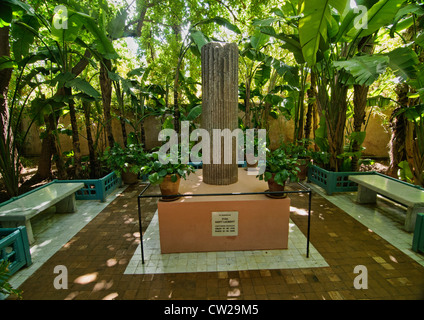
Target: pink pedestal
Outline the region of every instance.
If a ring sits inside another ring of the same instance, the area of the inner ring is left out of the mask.
[[[271,199],[263,195],[250,195],[234,196],[185,197],[173,202],[158,202],[158,210],[161,252],[166,253],[190,252],[225,251],[275,249],[287,249],[289,228],[290,201],[288,197],[284,199]],[[240,167],[237,183],[226,186],[220,186],[208,185],[202,182],[202,173],[200,169],[189,176],[187,180],[182,180],[179,192],[183,194],[250,192],[264,192],[268,187],[266,183],[257,179],[254,175],[248,176],[246,171]],[[229,222],[229,229],[221,228],[222,224]],[[229,220],[225,221],[227,212],[231,212]],[[217,221],[212,216],[220,215]],[[235,233],[236,235],[227,236]]]

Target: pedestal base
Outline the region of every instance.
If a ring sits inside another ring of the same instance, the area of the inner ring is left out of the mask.
[[[158,209],[161,253],[194,252],[223,251],[256,250],[287,249],[288,243],[290,204],[290,199],[271,199],[262,194],[259,195],[184,197],[174,202],[158,202]],[[180,190],[181,194],[229,193],[234,192],[264,192],[267,188],[267,184],[259,180],[253,175],[248,175],[243,169],[239,169],[238,182],[229,186],[213,186],[202,183],[201,169],[189,176],[186,181],[181,181]]]

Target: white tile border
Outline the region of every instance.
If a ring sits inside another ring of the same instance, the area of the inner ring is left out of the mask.
[[[145,264],[142,264],[141,253],[141,244],[137,248],[124,273],[125,274],[150,274],[173,273],[202,272],[236,271],[245,270],[276,269],[301,268],[324,267],[329,266],[325,260],[313,246],[310,242],[309,249],[309,258],[306,258],[306,247],[307,239],[295,224],[290,219],[288,249],[282,250],[229,251],[215,252],[179,253],[161,254],[160,249],[158,215],[156,211],[143,237]]]

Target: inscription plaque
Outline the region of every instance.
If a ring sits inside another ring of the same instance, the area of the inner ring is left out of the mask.
[[[238,236],[238,211],[229,211],[227,212],[212,212],[212,236]]]

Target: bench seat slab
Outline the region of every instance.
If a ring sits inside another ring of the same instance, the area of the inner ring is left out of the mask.
[[[27,231],[28,237],[30,243],[34,243],[34,238],[30,221],[31,218],[49,208],[55,206],[57,213],[73,213],[77,211],[75,196],[75,192],[83,188],[84,184],[81,182],[72,182],[68,183],[53,183],[45,187],[24,196],[4,206],[0,207],[0,221],[2,226],[12,228],[20,226],[25,226]]]
[[[350,176],[349,180],[358,183],[357,202],[361,204],[365,204],[376,203],[377,194],[379,194],[393,200],[406,206],[407,208],[404,226],[404,229],[408,232],[413,232],[414,230],[417,213],[424,212],[424,191],[415,188],[381,176],[371,175],[365,175],[361,176]]]

